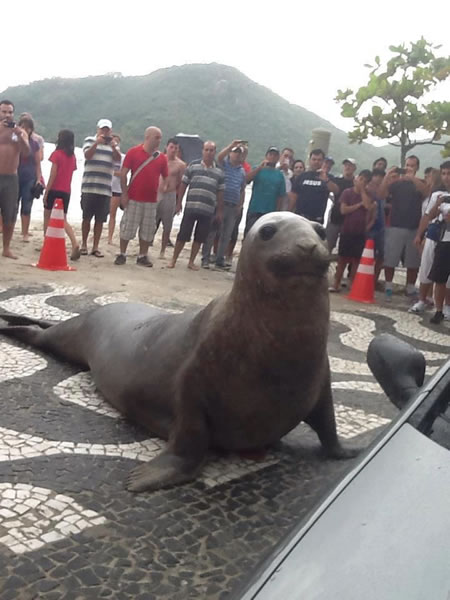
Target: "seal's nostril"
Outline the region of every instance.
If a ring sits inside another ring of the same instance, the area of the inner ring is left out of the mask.
[[[310,245],[305,244],[301,244],[297,243],[296,246],[306,254],[313,254],[317,247],[317,244]]]

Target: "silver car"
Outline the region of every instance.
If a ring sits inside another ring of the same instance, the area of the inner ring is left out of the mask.
[[[368,449],[353,468],[328,495],[290,534],[234,598],[244,600],[450,600],[450,360],[424,385],[425,361],[421,353],[387,333],[374,339],[368,351],[369,366],[388,396],[401,410],[397,418]]]

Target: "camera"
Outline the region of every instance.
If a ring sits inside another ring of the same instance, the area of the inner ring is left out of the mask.
[[[6,127],[11,128],[15,128],[16,126],[16,122],[6,121],[5,123]]]
[[[450,213],[450,196],[444,196],[445,200],[447,200],[440,205],[440,211],[443,216],[443,217],[447,217]]]
[[[105,143],[107,144],[111,143],[111,142],[113,138],[110,136],[103,136],[104,140]]]
[[[402,175],[406,174],[406,169],[402,168],[397,168],[396,170],[397,174]]]

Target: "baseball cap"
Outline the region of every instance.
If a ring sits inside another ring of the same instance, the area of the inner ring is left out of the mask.
[[[231,152],[238,152],[242,153],[243,151],[243,150],[242,146],[236,145],[238,146],[235,146],[231,148]]]
[[[344,164],[348,162],[349,163],[355,166],[356,166],[356,162],[355,159],[351,158],[345,158],[342,162],[342,164]]]
[[[326,161],[330,162],[334,164],[335,163],[334,159],[330,156],[326,156],[325,158],[325,162]]]
[[[275,152],[279,154],[280,152],[278,148],[274,146],[270,146],[266,152],[266,154],[270,152]]]
[[[97,124],[97,128],[100,128],[107,127],[111,129],[112,129],[112,124],[111,120],[104,118],[100,118]]]

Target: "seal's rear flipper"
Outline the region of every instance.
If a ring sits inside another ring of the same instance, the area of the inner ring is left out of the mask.
[[[196,477],[203,463],[195,463],[191,460],[177,456],[169,452],[164,452],[148,463],[140,466],[133,469],[128,477],[126,486],[129,491],[133,492],[152,491],[169,487],[191,481]]]
[[[35,319],[28,317],[20,315],[6,313],[4,314],[0,314],[0,322],[5,321],[8,325],[12,326],[16,326],[37,325],[42,329],[46,329],[56,324],[56,322]],[[0,325],[0,333],[4,329]]]
[[[22,325],[17,326],[12,326],[0,327],[0,335],[4,335],[21,341],[29,345],[36,347],[40,347],[40,343],[39,339],[42,335],[42,330],[36,325]]]

